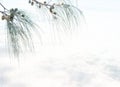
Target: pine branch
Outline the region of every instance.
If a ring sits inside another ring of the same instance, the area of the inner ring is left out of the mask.
[[[52,3],[52,0],[49,2],[44,1],[43,3],[36,0],[29,0],[29,2],[32,6],[34,5],[40,9],[42,9],[42,7],[48,8],[46,9],[50,12],[49,13],[48,15],[52,16],[52,19],[55,23],[55,25],[57,21],[57,28],[59,25],[59,28],[63,29],[61,30],[65,29],[63,30],[68,30],[75,29],[75,27],[80,25],[81,18],[85,19],[84,18],[84,16],[82,11],[76,7],[70,4],[66,4],[68,3],[64,0],[63,1],[65,2],[63,3]]]
[[[5,10],[4,11],[0,11],[0,12],[2,15],[2,20],[5,20],[7,25],[7,35],[9,47],[9,51],[11,52],[12,51],[15,57],[19,57],[19,55],[22,51],[27,49],[32,50],[34,46],[33,47],[32,33],[36,27],[35,23],[30,19],[32,18],[29,18],[28,14],[27,16],[25,12],[16,8],[15,9],[11,9],[6,11],[6,8],[2,5],[0,4]]]
[[[6,21],[7,27],[7,34],[9,46],[10,53],[12,51],[14,55],[18,57],[21,52],[26,49],[32,50],[30,49],[34,48],[33,44],[32,35],[33,31],[36,30],[36,25],[26,13],[26,12],[23,11],[18,9],[17,8],[8,10],[5,6],[0,3],[0,6],[4,9],[0,11],[0,12],[2,15],[1,19]],[[73,30],[78,26],[80,25],[81,17],[84,18],[83,12],[78,8],[70,4],[65,0],[61,0],[64,2],[60,3],[53,3],[53,0],[47,1],[49,2],[43,1],[45,2],[40,2],[36,0],[29,0],[29,4],[33,5],[39,8],[40,11],[44,6],[48,12],[48,14],[52,19],[51,23],[55,22],[54,23],[57,29],[59,29],[66,32],[69,31]],[[43,16],[48,16],[44,14],[46,13],[42,13],[45,15]]]

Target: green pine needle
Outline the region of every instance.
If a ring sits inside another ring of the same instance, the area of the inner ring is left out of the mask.
[[[7,34],[9,46],[10,51],[11,53],[11,51],[15,54],[13,55],[18,57],[21,52],[25,49],[31,49],[29,50],[33,49],[34,45],[33,47],[32,36],[32,32],[34,31],[35,27],[35,23],[33,23],[31,19],[30,20],[29,16],[26,15],[25,12],[17,9],[11,9],[9,12],[9,19],[7,19],[7,28],[8,28],[7,30]]]

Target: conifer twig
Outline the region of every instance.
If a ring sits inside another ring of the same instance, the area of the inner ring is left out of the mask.
[[[24,50],[29,49],[29,50],[33,49],[32,33],[34,30],[35,28],[36,30],[36,25],[27,14],[23,11],[16,8],[14,10],[13,8],[9,10],[7,10],[1,3],[0,5],[3,7],[4,11],[0,11],[0,12],[2,15],[2,20],[5,20],[7,25],[7,35],[9,47],[9,48],[10,53],[12,51],[15,57],[19,57],[19,54]]]
[[[42,9],[42,7],[46,7],[49,12],[49,15],[51,15],[53,20],[56,22],[57,22],[57,27],[59,24],[59,28],[61,27],[63,31],[63,29],[65,30],[69,30],[73,29],[77,26],[81,24],[80,23],[81,19],[79,19],[83,17],[84,20],[84,16],[82,11],[78,8],[70,4],[67,4],[66,1],[62,0],[65,2],[61,3],[53,3],[52,4],[52,0],[50,0],[51,3],[50,3],[46,1],[43,2],[43,3],[36,0],[29,0],[29,2],[32,6],[34,5],[38,7],[40,9]]]

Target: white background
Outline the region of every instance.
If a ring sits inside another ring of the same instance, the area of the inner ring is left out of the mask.
[[[45,31],[42,35],[43,39],[43,43],[42,47],[35,39],[34,42],[35,40],[37,46],[36,53],[29,53],[19,58],[19,63],[18,60],[14,58],[10,58],[6,48],[7,44],[6,42],[4,22],[0,20],[0,28],[1,26],[0,33],[0,87],[120,87],[120,63],[119,65],[120,59],[119,61],[120,56],[119,51],[120,53],[120,5],[119,7],[120,1],[118,0],[78,0],[77,5],[75,1],[73,1],[75,6],[76,5],[83,11],[86,21],[86,25],[81,25],[80,29],[79,27],[79,32],[75,32],[71,35],[66,36],[61,33],[60,33],[59,37],[53,38],[51,39],[53,32],[49,32],[49,26],[45,25],[46,22],[41,21],[40,24],[41,28]],[[9,8],[16,7],[30,11],[31,13],[39,15],[39,13],[34,13],[34,8],[31,7],[27,2],[27,0],[1,0],[5,6]]]

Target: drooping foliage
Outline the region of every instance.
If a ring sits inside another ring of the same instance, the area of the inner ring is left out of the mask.
[[[19,54],[24,50],[30,50],[34,48],[32,37],[32,32],[33,32],[38,29],[36,24],[26,12],[17,8],[7,9],[1,2],[0,5],[3,9],[0,13],[2,14],[1,19],[5,21],[6,21],[7,31],[7,36],[9,48],[9,52],[13,52],[14,56],[19,57]],[[73,6],[69,0],[54,0],[56,1],[52,0],[42,2],[35,0],[29,0],[29,4],[31,4],[31,6],[35,6],[39,9],[37,10],[42,10],[44,8],[46,9],[47,13],[48,14],[44,16],[50,16],[51,20],[51,23],[54,23],[58,30],[58,28],[64,31],[70,31],[80,25],[80,17],[84,17],[84,16],[81,10],[74,6]],[[43,12],[42,14],[44,14]]]

